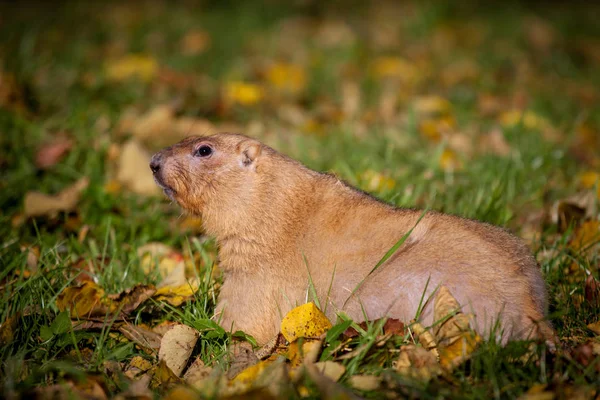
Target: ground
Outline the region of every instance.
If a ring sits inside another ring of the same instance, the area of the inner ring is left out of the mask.
[[[429,2],[229,2],[151,2],[16,2],[0,4],[0,384],[5,397],[69,388],[80,395],[111,396],[131,390],[131,382],[147,374],[131,365],[144,359],[153,367],[151,389],[160,395],[183,388],[178,377],[160,379],[157,353],[173,322],[192,326],[201,336],[190,352],[214,377],[236,365],[229,349],[234,338],[210,320],[220,282],[215,243],[202,234],[201,221],[183,213],[155,187],[147,165],[151,152],[189,135],[231,130],[253,136],[318,170],[330,172],[396,206],[435,209],[504,226],[524,238],[535,253],[549,288],[549,317],[562,343],[554,354],[545,345],[517,342],[504,347],[485,339],[450,369],[427,379],[404,375],[397,363],[399,349],[420,335],[408,324],[385,337],[384,321],[343,333],[350,323],[335,321],[317,357],[343,365],[346,373],[325,383],[311,372],[292,379],[290,396],[317,397],[358,394],[368,397],[471,398],[593,398],[600,395],[600,311],[598,202],[600,197],[600,30],[597,6],[584,3],[493,2],[476,8],[475,3]],[[128,322],[147,330],[140,333],[159,342],[145,346],[127,330]],[[371,387],[356,382],[372,375],[379,377]]]

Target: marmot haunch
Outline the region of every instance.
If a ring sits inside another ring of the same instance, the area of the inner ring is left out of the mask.
[[[201,217],[206,233],[216,238],[224,281],[218,299],[217,314],[224,328],[244,331],[263,344],[278,332],[281,319],[290,309],[307,301],[310,279],[322,306],[327,303],[327,316],[334,321],[337,311],[343,311],[357,322],[369,318],[394,317],[406,322],[414,318],[422,298],[427,299],[439,285],[445,285],[466,311],[475,314],[474,328],[483,335],[489,334],[491,327],[498,321],[502,327],[501,340],[535,338],[550,340],[554,332],[544,318],[547,305],[545,284],[538,266],[530,251],[522,241],[499,227],[438,212],[429,212],[417,223],[423,212],[417,210],[397,208],[382,202],[344,183],[334,176],[314,171],[254,139],[242,135],[223,133],[204,137],[190,137],[153,155],[150,165],[156,181],[168,196],[186,210]],[[395,253],[373,273],[368,275],[390,248],[414,226],[413,231]],[[432,324],[432,300],[424,308],[420,318],[424,324]],[[364,280],[358,291],[352,292]]]

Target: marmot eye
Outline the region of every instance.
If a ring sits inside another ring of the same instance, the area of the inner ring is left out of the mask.
[[[194,154],[195,156],[200,157],[206,157],[212,154],[213,151],[212,148],[206,145],[203,145],[198,148]]]

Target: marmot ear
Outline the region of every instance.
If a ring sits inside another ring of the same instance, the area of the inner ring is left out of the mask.
[[[245,166],[249,166],[255,163],[256,160],[260,155],[262,151],[262,144],[258,142],[251,140],[240,143],[239,148],[239,153],[241,157],[242,164]]]

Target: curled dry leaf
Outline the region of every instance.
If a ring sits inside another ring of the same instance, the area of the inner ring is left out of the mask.
[[[35,165],[41,169],[47,169],[55,165],[70,151],[73,146],[73,141],[66,138],[59,138],[55,141],[44,145],[37,151],[35,159]]]
[[[56,195],[49,195],[38,192],[27,192],[24,199],[24,213],[26,217],[47,216],[52,216],[62,211],[67,212],[74,210],[78,203],[82,192],[88,187],[89,179],[85,177],[79,180]]]
[[[319,392],[319,396],[324,399],[350,399],[352,400],[361,398],[343,386],[321,373],[314,363],[311,365],[306,365],[305,369],[309,378],[316,386]]]
[[[402,346],[399,357],[394,366],[397,371],[401,374],[415,379],[428,381],[442,372],[441,368],[434,353],[425,349],[425,348],[413,345],[409,345],[405,346]]]
[[[175,326],[165,333],[161,341],[159,352],[159,360],[164,361],[169,368],[176,376],[180,375],[187,363],[199,337],[198,331],[186,325]]]
[[[288,342],[292,342],[301,337],[318,337],[332,327],[331,323],[323,313],[317,308],[315,304],[311,302],[297,307],[291,310],[283,319],[281,323],[281,332]]]
[[[116,178],[124,187],[137,194],[149,196],[155,196],[160,194],[160,188],[156,184],[149,166],[151,155],[136,139],[131,139],[122,146],[119,158]]]

